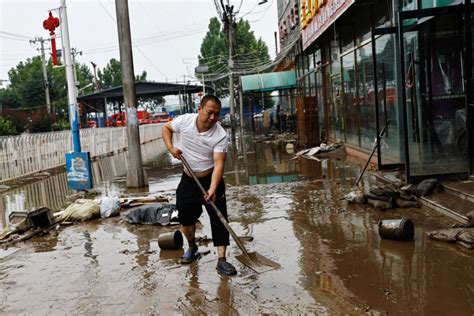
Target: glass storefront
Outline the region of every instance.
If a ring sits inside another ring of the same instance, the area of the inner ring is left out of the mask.
[[[464,81],[466,58],[472,58],[471,53],[467,53],[464,45],[472,45],[465,35],[466,25],[460,1],[436,0],[402,0],[402,42],[398,35],[397,26],[398,22],[394,17],[395,3],[391,1],[353,7],[345,13],[304,52],[307,59],[300,81],[304,86],[304,97],[313,97],[318,106],[320,132],[324,140],[344,142],[348,145],[368,153],[372,150],[377,135],[385,127],[385,135],[379,139],[378,159],[381,169],[399,167],[405,164],[408,169],[407,175],[414,177],[444,174],[465,174],[470,172],[471,157],[469,153],[467,123],[468,119],[467,104],[470,98]],[[454,10],[447,11],[436,7],[452,5]],[[474,63],[467,64],[474,69]],[[472,87],[474,82],[467,80]]]
[[[359,147],[370,150],[372,149],[376,133],[375,91],[374,85],[373,66],[372,43],[369,43],[356,50],[356,73],[357,79],[358,93],[359,121],[360,142]]]
[[[401,162],[401,153],[403,149],[401,146],[401,127],[399,122],[401,122],[401,114],[398,106],[399,102],[397,84],[397,73],[396,52],[395,53],[397,37],[396,34],[386,34],[377,37],[375,41],[376,61],[376,70],[378,97],[378,114],[379,131],[385,127],[385,132],[384,137],[380,139],[380,161],[382,165],[397,164]]]
[[[466,133],[466,96],[463,81],[463,65],[465,57],[463,53],[464,40],[463,35],[463,24],[462,13],[455,14],[425,17],[411,20],[415,22],[409,31],[403,32],[404,46],[403,52],[405,61],[404,67],[408,131],[409,173],[411,177],[419,177],[436,174],[460,174],[469,172],[469,163],[467,147],[467,139],[459,136]]]

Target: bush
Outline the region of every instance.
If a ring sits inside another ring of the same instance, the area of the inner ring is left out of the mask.
[[[54,114],[46,114],[41,111],[36,111],[32,116],[28,126],[28,129],[30,133],[37,133],[48,132],[52,131],[54,123],[55,123],[55,118]]]
[[[6,118],[2,117],[0,117],[0,136],[3,136],[16,135],[17,133],[16,129],[11,121]]]
[[[53,126],[53,130],[56,131],[67,130],[71,127],[69,127],[69,122],[67,118],[66,119],[62,118],[58,118]]]

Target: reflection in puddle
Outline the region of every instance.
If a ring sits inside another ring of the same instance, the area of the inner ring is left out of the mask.
[[[446,221],[425,209],[399,209],[380,212],[363,205],[347,204],[342,197],[354,188],[354,182],[359,170],[340,160],[312,160],[294,157],[285,141],[254,142],[249,138],[237,138],[230,148],[225,172],[230,222],[238,235],[254,236],[254,242],[248,244],[249,248],[281,264],[283,268],[257,275],[240,265],[238,277],[230,279],[220,277],[215,270],[215,256],[212,245],[207,245],[211,253],[192,266],[180,266],[178,261],[184,250],[161,252],[157,243],[158,235],[175,229],[170,227],[138,226],[120,223],[119,217],[78,224],[61,231],[59,236],[43,236],[29,243],[42,256],[26,253],[22,259],[23,271],[9,270],[4,282],[18,282],[14,293],[33,295],[33,299],[26,302],[17,297],[5,299],[7,311],[13,311],[20,303],[33,305],[34,300],[42,297],[40,292],[30,294],[29,274],[41,277],[42,268],[58,269],[61,273],[71,270],[79,276],[73,285],[61,279],[50,280],[45,278],[35,283],[39,287],[47,288],[65,305],[65,310],[87,314],[138,313],[231,314],[347,314],[472,314],[473,306],[474,263],[472,255],[449,245],[441,244],[425,239],[425,231],[447,225]],[[20,204],[27,208],[47,202],[61,206],[67,193],[64,175],[59,174],[37,183],[4,193],[2,205],[12,209]],[[173,196],[182,171],[180,163],[169,156],[159,144],[151,143],[147,149],[150,153],[145,166],[150,182],[149,193],[165,192]],[[97,190],[102,194],[125,190],[126,159],[109,158],[106,162],[96,163]],[[408,217],[416,224],[415,241],[401,242],[380,239],[377,228],[378,220]],[[234,260],[239,250],[233,244],[229,249],[229,259]],[[209,235],[211,229],[203,224],[198,233]],[[53,203],[54,194],[39,194],[48,190],[57,193],[57,201]],[[82,300],[67,300],[65,295],[86,298]],[[53,178],[63,186],[45,184]],[[41,267],[35,264],[42,257],[44,261]],[[26,268],[29,277],[22,276]],[[208,223],[205,217],[201,223]]]
[[[43,207],[47,207],[54,211],[58,211],[64,208],[68,204],[67,197],[75,192],[68,190],[66,174],[63,172],[59,172],[39,181],[34,182],[19,186],[0,194],[0,228],[2,229],[9,223],[8,218],[10,213],[18,211],[31,211]],[[123,152],[113,156],[108,156],[93,162],[91,167],[92,171],[94,189],[100,194],[103,195],[125,192],[125,176],[127,169],[127,153]],[[148,143],[142,146],[143,163],[155,163],[157,156],[162,158],[157,161],[162,161],[165,148],[161,140]]]

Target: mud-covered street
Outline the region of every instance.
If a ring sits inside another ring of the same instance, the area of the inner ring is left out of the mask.
[[[232,240],[226,257],[239,269],[236,277],[223,277],[216,272],[216,252],[211,243],[200,243],[200,251],[209,253],[191,265],[180,265],[178,261],[183,251],[160,250],[157,241],[159,234],[176,230],[179,226],[131,225],[116,217],[62,226],[46,235],[0,249],[0,315],[125,314],[281,314],[472,315],[474,311],[474,253],[457,245],[432,241],[425,236],[428,230],[451,227],[453,221],[425,207],[375,211],[372,207],[358,204],[348,204],[343,197],[353,189],[360,167],[346,160],[331,159],[319,161],[296,157],[284,139],[257,141],[238,138],[229,152],[225,176],[230,224],[239,236],[252,236],[255,240],[243,242],[247,248],[279,263],[282,268],[257,274],[235,259],[241,252]],[[162,144],[152,143],[144,147],[146,168],[150,183],[147,194],[169,196],[172,202],[182,169],[180,163],[164,153]],[[18,194],[25,196],[29,206],[42,206],[46,190],[57,192],[57,201],[48,207],[57,208],[69,193],[66,189],[60,173],[3,192],[2,199],[10,201]],[[405,242],[381,239],[378,233],[378,220],[409,217],[415,225],[415,240]],[[97,182],[98,190],[105,193],[111,190],[125,191],[124,171],[110,171],[110,162],[100,166],[104,178]],[[197,236],[210,236],[209,219],[204,211]],[[6,216],[1,214],[3,227]],[[366,177],[362,185],[369,185]]]

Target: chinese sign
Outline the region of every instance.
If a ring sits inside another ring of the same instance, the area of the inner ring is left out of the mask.
[[[301,8],[301,22],[303,46],[305,50],[312,43],[343,13],[356,1],[354,0],[311,0],[305,1],[303,0]]]

